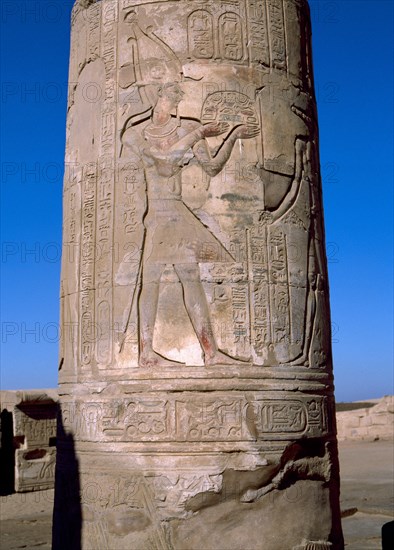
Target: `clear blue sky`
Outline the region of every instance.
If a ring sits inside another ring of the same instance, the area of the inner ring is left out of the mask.
[[[330,277],[336,392],[338,401],[372,398],[393,392],[393,277],[393,36],[393,0],[312,0],[312,13],[315,77],[319,114],[322,173]],[[62,211],[61,206],[69,46],[69,23],[72,0],[1,0],[2,95],[1,218],[2,259],[1,319],[2,339],[1,388],[6,389],[53,387],[57,385],[59,291]]]

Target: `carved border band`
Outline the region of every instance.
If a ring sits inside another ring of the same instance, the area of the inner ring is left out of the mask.
[[[153,393],[93,402],[86,404],[81,401],[74,403],[64,402],[62,406],[64,427],[80,440],[108,442],[214,442],[296,439],[304,437],[320,437],[332,433],[332,412],[328,398],[320,396],[300,396],[283,399],[268,398],[252,392],[232,392],[232,394],[207,394],[190,393],[179,395]]]

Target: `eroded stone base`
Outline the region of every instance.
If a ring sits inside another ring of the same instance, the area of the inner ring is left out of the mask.
[[[183,521],[177,520],[169,521],[171,547],[179,549],[189,548],[195,550],[203,548],[211,550],[223,549],[234,550],[254,550],[258,549],[273,550],[293,549],[305,541],[316,540],[329,541],[332,523],[329,499],[329,493],[323,482],[303,480],[294,483],[285,490],[274,490],[257,501],[249,504],[243,503],[236,498],[201,510],[190,518]],[[285,519],[286,529],[282,528]]]
[[[268,370],[264,372],[266,379],[255,380],[252,368],[243,371],[232,371],[228,368],[218,380],[213,377],[214,373],[184,368],[185,376],[172,380],[155,371],[154,387],[150,388],[140,373],[140,380],[106,385],[92,384],[82,389],[68,387],[61,399],[61,414],[58,420],[58,449],[54,527],[54,549],[113,550],[232,550],[341,549],[342,545],[339,511],[338,470],[333,401],[331,396],[323,393],[329,380],[301,369],[282,370],[282,379],[270,379]]]
[[[339,512],[336,505],[338,493],[334,443],[326,439],[313,439],[269,445],[254,444],[254,449],[222,452],[194,451],[185,445],[183,451],[161,451],[148,444],[137,453],[128,453],[126,449],[113,452],[98,444],[79,444],[75,447],[70,439],[63,442],[58,461],[54,531],[54,549],[82,546],[84,550],[110,549],[179,550],[232,550],[339,549],[343,547],[339,527]]]

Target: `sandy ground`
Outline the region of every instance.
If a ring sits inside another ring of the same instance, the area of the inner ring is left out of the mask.
[[[343,518],[343,526],[346,549],[357,550],[364,550],[381,549],[381,529],[383,524],[394,519],[394,446],[392,441],[358,442],[343,441],[339,443],[339,453],[341,473],[341,508],[343,512],[349,511],[349,515],[355,507],[358,512]]]
[[[373,550],[381,548],[381,529],[383,524],[394,519],[394,447],[392,442],[387,441],[365,442],[354,442],[346,441],[339,444],[341,475],[341,507],[346,517],[342,518],[345,538],[345,546],[347,550]],[[0,550],[33,549],[51,549],[51,518],[54,494],[51,490],[33,493],[15,494],[0,498],[1,507],[0,512],[1,523],[0,540]]]

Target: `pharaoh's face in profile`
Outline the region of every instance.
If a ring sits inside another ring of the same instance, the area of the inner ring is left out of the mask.
[[[184,93],[178,84],[174,83],[166,84],[159,90],[159,99],[167,100],[168,104],[169,104],[170,108],[176,108],[183,99]]]

